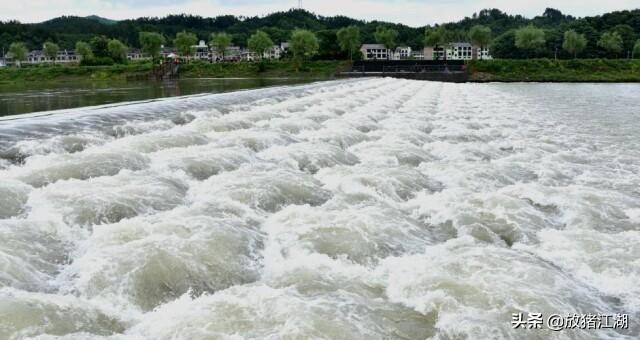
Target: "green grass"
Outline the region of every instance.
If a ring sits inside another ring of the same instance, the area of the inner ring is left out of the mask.
[[[98,66],[57,65],[41,65],[25,66],[20,68],[12,67],[6,67],[0,68],[0,82],[45,81],[75,79],[123,79],[134,76],[144,76],[149,73],[152,67],[150,63],[132,63],[124,65]]]
[[[349,68],[348,62],[330,61],[313,61],[299,62],[287,60],[285,61],[270,61],[249,63],[245,62],[219,63],[212,63],[196,62],[180,65],[180,69],[179,73],[180,77],[196,78],[201,77],[214,77],[218,78],[241,77],[279,77],[302,78],[329,78],[333,76],[338,69]]]
[[[502,81],[506,82],[525,81],[556,82],[640,82],[640,60],[610,59],[586,59],[564,60],[541,59],[519,60],[498,59],[481,61],[475,60],[467,63],[471,81]]]
[[[200,78],[209,77],[222,78],[245,77],[278,77],[301,78],[313,78],[324,79],[332,77],[338,69],[344,69],[349,67],[349,63],[342,61],[311,61],[299,62],[288,60],[284,61],[256,62],[252,63],[245,62],[219,63],[192,62],[180,65],[179,76],[186,78]],[[6,67],[0,68],[0,82],[21,82],[87,79],[94,80],[107,79],[121,80],[132,78],[142,78],[147,77],[153,67],[150,63],[131,63],[124,65],[98,66],[58,65],[41,65],[25,66],[20,68],[12,67]]]

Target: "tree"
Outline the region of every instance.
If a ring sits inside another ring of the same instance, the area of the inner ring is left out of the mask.
[[[632,52],[632,58],[639,58],[640,56],[640,39],[638,39],[635,43]]]
[[[159,58],[162,46],[165,42],[165,38],[162,34],[155,32],[139,32],[139,42],[143,53],[151,57],[153,61]]]
[[[195,48],[193,47],[197,42],[197,38],[195,34],[191,33],[187,33],[185,30],[176,34],[176,38],[174,40],[174,44],[176,48],[180,55],[185,56],[188,58],[195,52]]]
[[[95,36],[90,42],[91,48],[94,56],[97,58],[102,58],[109,57],[109,53],[108,48],[109,39],[104,36]]]
[[[93,57],[92,51],[91,50],[91,46],[87,43],[82,41],[78,41],[75,45],[75,50],[78,55],[82,56],[83,59],[88,59]]]
[[[59,49],[59,46],[52,42],[48,41],[44,43],[43,47],[43,51],[45,55],[49,58],[53,60],[53,63],[55,63]]]
[[[359,27],[353,26],[344,27],[337,31],[337,36],[338,42],[341,50],[346,52],[349,54],[350,60],[353,60],[353,54],[357,51],[361,44],[360,31]]]
[[[490,43],[491,39],[491,28],[481,25],[474,25],[469,32],[469,37],[472,43],[480,46],[480,59],[482,59],[482,52],[486,46]]]
[[[232,41],[232,37],[228,34],[224,33],[212,33],[210,36],[210,40],[209,44],[213,47],[217,54],[222,56],[223,61],[224,59],[224,54],[229,46],[230,46]]]
[[[617,56],[622,50],[622,46],[623,42],[622,38],[618,32],[606,32],[601,35],[601,37],[598,41],[597,45],[602,48],[609,52],[613,53]]]
[[[579,34],[574,30],[569,30],[564,33],[564,38],[562,46],[564,50],[573,55],[574,59],[576,58],[577,54],[581,52],[585,48],[587,44],[587,40],[583,34]]]
[[[290,43],[290,48],[293,53],[294,57],[300,59],[304,59],[309,58],[315,55],[318,51],[319,43],[317,38],[314,33],[310,31],[301,29],[295,29],[292,33]]]
[[[528,58],[529,53],[537,48],[542,47],[545,43],[545,35],[543,30],[531,25],[528,26],[522,27],[515,31],[515,46],[518,48],[526,51]]]
[[[384,27],[386,26],[378,25],[374,34],[375,39],[378,43],[383,45],[387,50],[391,50],[395,47],[396,43],[395,41],[398,35],[398,31],[394,30],[395,29]],[[390,52],[388,51],[387,55],[387,59],[389,59]]]
[[[116,39],[111,39],[108,43],[108,51],[109,55],[114,61],[121,62],[121,63],[126,61],[128,48],[123,43]]]
[[[264,53],[268,50],[273,47],[274,44],[268,34],[259,30],[251,36],[247,41],[248,47],[251,51],[255,52],[261,59],[264,57]]]
[[[16,64],[16,66],[20,67],[21,65],[21,61],[25,60],[27,56],[28,51],[24,43],[20,42],[13,42],[9,47],[9,51],[8,51],[12,56],[12,57]]]
[[[444,26],[439,26],[438,28],[425,32],[425,36],[424,43],[425,46],[433,46],[435,53],[439,48],[440,46],[447,43],[448,32]],[[436,60],[439,60],[440,56],[438,53],[436,56]],[[444,51],[443,55],[446,59],[446,51]]]

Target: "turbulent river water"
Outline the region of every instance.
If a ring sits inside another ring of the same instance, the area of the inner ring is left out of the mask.
[[[97,339],[493,339],[638,339],[640,324],[640,86],[580,84],[452,84],[380,78],[326,82],[45,113],[0,119],[0,339]],[[513,329],[511,321],[514,312],[629,314],[629,329],[571,330],[560,331]]]

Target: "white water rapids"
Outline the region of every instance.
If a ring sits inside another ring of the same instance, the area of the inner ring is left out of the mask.
[[[363,79],[338,81],[73,110],[0,120],[0,339],[309,339],[638,339],[640,323],[640,85],[553,84],[452,84],[392,79]],[[629,330],[513,330],[510,321],[514,312],[629,314]]]

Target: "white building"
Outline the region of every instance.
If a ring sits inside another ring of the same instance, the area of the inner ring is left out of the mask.
[[[265,59],[269,59],[271,60],[276,59],[280,59],[282,54],[282,51],[281,46],[275,45],[271,47],[271,48],[264,52],[263,57]]]
[[[396,47],[393,57],[394,60],[405,60],[410,59],[412,55],[412,51],[411,47],[405,46]]]
[[[127,59],[133,61],[146,60],[151,58],[149,57],[144,56],[140,49],[133,48],[129,48],[127,52]]]
[[[199,60],[204,60],[208,61],[212,59],[212,55],[209,47],[205,42],[204,40],[200,40],[198,44],[199,45],[193,45],[191,50],[195,51],[194,55],[194,59]]]
[[[82,59],[80,55],[76,55],[75,50],[62,50],[58,51],[55,58],[48,57],[42,50],[32,50],[26,55],[26,60],[21,63],[26,64],[30,64],[53,63],[79,63]],[[13,57],[9,56],[9,60]]]
[[[390,51],[383,46],[385,45],[379,44],[363,44],[360,49],[364,60],[386,60],[390,58]]]
[[[428,46],[424,48],[424,59],[431,60],[472,60],[479,59],[481,55],[483,59],[492,59],[488,48],[481,48],[466,42],[457,42],[455,43],[451,43],[445,46],[439,46],[436,48]]]

